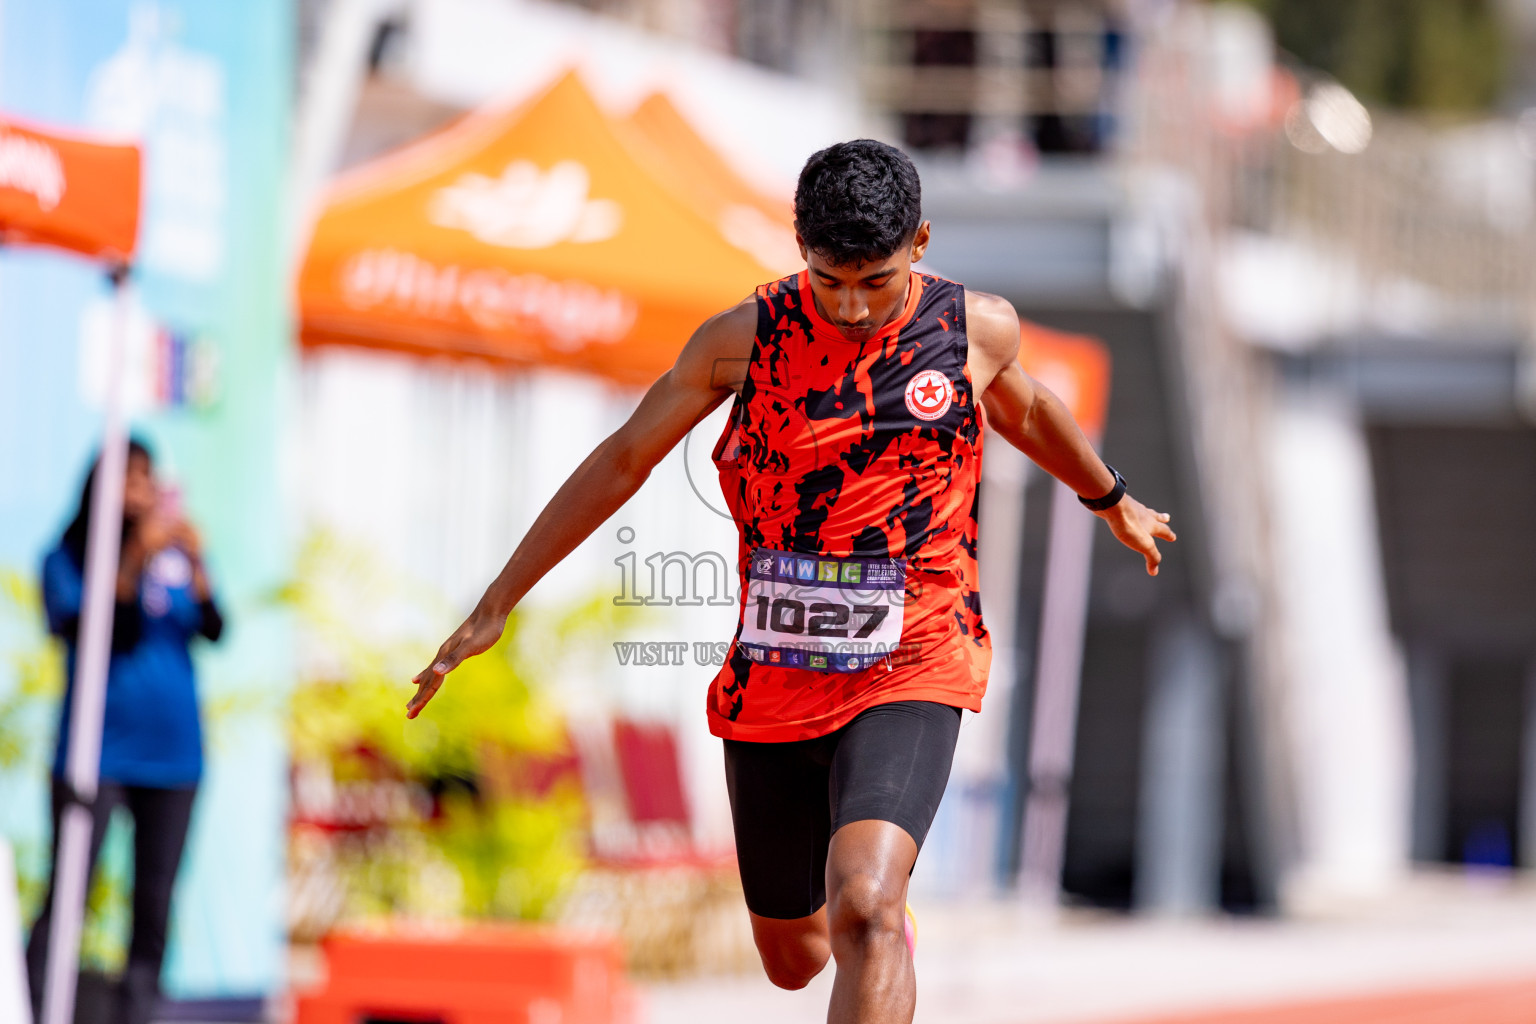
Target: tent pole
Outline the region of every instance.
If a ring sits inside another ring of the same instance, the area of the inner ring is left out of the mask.
[[[102,447],[91,504],[84,587],[64,781],[74,796],[62,810],[54,874],[54,891],[41,1024],[70,1024],[74,1017],[79,949],[89,877],[93,805],[98,793],[101,744],[120,546],[120,528],[128,448],[125,409],[125,366],[129,311],[126,267],[117,267],[109,275],[114,288],[114,312],[108,348],[107,382]]]
[[[1027,486],[1031,464],[1026,456],[989,428],[985,437],[980,490],[980,529],[978,561],[981,567],[985,621],[991,637],[992,651],[985,714],[965,716],[951,774],[950,789],[961,799],[962,828],[975,848],[962,873],[972,888],[989,894],[1012,880],[999,877],[999,851],[1012,816],[1008,803],[1008,753],[1012,702],[1020,697],[1018,682],[1021,651],[1017,626]]]

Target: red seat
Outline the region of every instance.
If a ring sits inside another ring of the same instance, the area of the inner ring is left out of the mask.
[[[689,829],[690,815],[680,775],[676,742],[672,728],[661,724],[645,724],[621,718],[614,722],[614,741],[623,773],[625,790],[632,820],[638,824],[657,822],[670,823]]]

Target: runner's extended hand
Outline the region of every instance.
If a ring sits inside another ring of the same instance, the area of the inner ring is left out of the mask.
[[[1156,576],[1162,556],[1155,540],[1176,541],[1176,535],[1168,524],[1171,518],[1169,514],[1156,512],[1126,494],[1114,507],[1095,514],[1106,521],[1117,539],[1128,547],[1145,556],[1148,575]]]
[[[431,665],[416,675],[412,681],[417,687],[417,691],[407,704],[407,718],[415,718],[440,688],[447,674],[468,658],[488,650],[499,640],[505,626],[505,618],[476,611],[441,646]]]

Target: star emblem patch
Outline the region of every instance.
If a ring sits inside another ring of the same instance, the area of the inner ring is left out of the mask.
[[[925,369],[917,372],[910,380],[905,390],[905,404],[913,416],[925,421],[931,421],[943,416],[949,409],[954,399],[954,388],[948,377],[939,370]]]

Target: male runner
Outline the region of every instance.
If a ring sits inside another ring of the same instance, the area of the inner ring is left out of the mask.
[[[911,1022],[916,995],[905,908],[908,879],[947,782],[963,707],[979,712],[991,655],[977,591],[976,510],[983,422],[1080,495],[1155,575],[1161,558],[1155,539],[1174,540],[1168,519],[1126,495],[1122,479],[1101,461],[1062,403],[1019,368],[1019,319],[1008,301],[910,270],[930,242],[915,168],[901,151],[869,139],[833,145],[809,158],[795,195],[796,229],[807,270],[771,284],[705,322],[619,430],[599,445],[552,498],[473,612],[417,677],[407,715],[417,715],[456,666],[498,641],[508,615],[533,585],[633,495],[663,456],[709,412],[734,395],[733,414],[714,453],[724,493],[741,533],[742,615],[730,656],[709,688],[710,730],[722,738],[741,877],[758,951],[769,979],[781,988],[801,988],[836,958],[829,1022]]]

